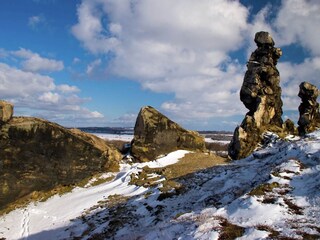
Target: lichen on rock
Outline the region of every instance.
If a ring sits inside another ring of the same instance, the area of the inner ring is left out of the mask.
[[[204,138],[200,136],[197,132],[191,131],[184,129],[176,123],[171,120],[152,107],[149,106],[141,108],[136,121],[134,132],[134,137],[132,144],[131,153],[137,161],[149,161],[154,159],[163,154],[167,154],[178,149],[201,150],[201,151],[205,150],[205,145]]]

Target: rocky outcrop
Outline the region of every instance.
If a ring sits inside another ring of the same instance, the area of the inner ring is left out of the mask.
[[[4,101],[0,100],[0,125],[7,122],[12,118],[13,114],[13,105],[11,103]]]
[[[84,133],[78,130],[69,130],[58,125],[38,118],[14,117],[11,120],[0,126],[0,210],[6,207],[6,205],[22,197],[27,196],[35,191],[48,191],[58,186],[75,184],[80,181],[96,173],[117,170],[122,156],[116,149],[110,146],[103,140],[90,134]]]
[[[229,147],[229,156],[233,159],[239,159],[247,156],[256,148],[257,144],[261,141],[262,133],[271,128],[273,131],[282,130],[282,106],[280,82],[280,77],[276,65],[278,60],[282,54],[281,48],[275,48],[273,39],[268,32],[258,32],[255,36],[255,42],[257,45],[257,49],[252,53],[247,65],[247,69],[241,89],[239,97],[249,111],[240,126],[235,129],[234,135]]]
[[[317,98],[319,94],[319,91],[316,86],[313,85],[307,82],[302,82],[299,87],[300,88],[298,96],[300,97],[302,102],[301,103],[299,107],[299,111],[300,115],[298,122],[298,130],[300,135],[304,135],[307,133],[314,131],[315,129],[320,127],[320,123],[319,104],[317,101]]]
[[[134,138],[132,142],[132,147],[131,152],[135,159],[139,161],[148,161],[156,159],[160,155],[169,153],[177,149],[198,150],[205,151],[205,145],[204,138],[200,136],[197,132],[186,130],[150,106],[142,108],[139,113],[136,122],[134,130]]]

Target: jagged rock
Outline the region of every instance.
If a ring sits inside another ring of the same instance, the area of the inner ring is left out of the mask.
[[[134,130],[134,138],[132,142],[132,147],[131,152],[135,159],[139,161],[148,161],[156,159],[160,155],[169,153],[177,149],[198,150],[205,151],[205,145],[204,138],[200,136],[197,132],[186,130],[150,106],[142,108],[139,113],[136,122]]]
[[[283,119],[281,118],[282,114],[282,106],[280,82],[280,77],[276,65],[278,60],[282,54],[281,48],[274,48],[274,42],[271,36],[268,32],[258,32],[255,36],[255,41],[258,47],[251,55],[247,65],[247,69],[241,89],[239,97],[249,111],[240,126],[235,129],[234,135],[229,147],[229,156],[233,159],[239,159],[248,156],[256,147],[262,139],[262,133],[269,129],[269,128],[282,130]]]
[[[290,134],[295,135],[297,134],[297,130],[295,126],[293,121],[289,119],[288,119],[284,122],[283,127],[283,129],[286,134]]]
[[[69,130],[58,125],[38,118],[17,117],[13,117],[10,121],[0,126],[0,210],[6,207],[6,205],[22,197],[27,196],[35,191],[48,191],[58,186],[74,184],[96,173],[117,170],[122,156],[116,149],[110,146],[103,140],[90,134],[84,133],[78,130]]]
[[[6,123],[7,122],[12,118],[13,114],[13,105],[11,103],[4,101],[0,100],[0,124]]]
[[[320,127],[320,123],[319,104],[317,101],[317,98],[319,94],[319,91],[316,86],[313,85],[307,82],[302,82],[299,87],[300,88],[298,96],[300,97],[302,102],[301,103],[299,107],[299,111],[300,115],[298,122],[298,130],[300,135],[304,135],[307,133],[314,131],[315,129]]]

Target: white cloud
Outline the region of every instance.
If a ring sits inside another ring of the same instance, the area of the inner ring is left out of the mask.
[[[80,89],[76,86],[72,86],[65,84],[61,84],[63,85],[58,85],[57,88],[57,90],[61,91],[63,93],[71,93],[80,92]]]
[[[6,64],[0,63],[0,96],[3,98],[10,98],[19,97],[26,98],[31,97],[35,94],[41,93],[54,90],[55,88],[54,80],[50,77],[41,75],[36,73],[26,72],[16,68],[11,67]]]
[[[135,122],[136,122],[137,114],[129,113],[127,113],[109,122],[112,124],[116,126],[134,126]]]
[[[58,103],[60,99],[60,95],[57,93],[49,92],[45,92],[47,93],[43,93],[41,96],[40,95],[38,99],[41,101],[48,103],[50,103],[54,104]]]
[[[29,17],[28,22],[28,26],[34,29],[37,28],[38,25],[44,23],[45,23],[45,19],[43,15],[37,15]]]
[[[43,72],[41,71],[49,72],[60,71],[64,69],[64,65],[62,61],[58,61],[53,59],[44,58],[42,57],[38,54],[26,49],[22,48],[20,50],[11,52],[13,55],[26,60],[22,61],[22,65],[23,69],[28,71],[35,72]]]
[[[242,82],[243,70],[236,61],[229,58],[228,53],[242,46],[247,25],[248,10],[237,1],[217,0],[213,2],[209,0],[196,1],[192,0],[163,1],[151,1],[143,0],[139,1],[125,0],[121,1],[115,0],[106,1],[96,0],[84,0],[78,8],[78,16],[79,22],[72,29],[74,35],[83,43],[84,47],[94,54],[105,54],[112,51],[114,57],[109,64],[108,71],[116,75],[132,79],[140,82],[144,88],[157,92],[173,92],[177,99],[162,105],[165,110],[176,115],[185,110],[188,117],[191,110],[197,114],[190,114],[195,117],[210,117],[218,114],[231,115],[243,110],[240,103],[235,107],[230,108],[227,99],[239,99],[237,93]],[[88,65],[87,73],[93,73],[95,65],[101,65],[101,60]],[[107,17],[111,21],[106,24],[103,20]]]
[[[301,82],[306,81],[311,83],[315,85],[319,88],[320,87],[319,83],[320,69],[320,56],[318,57],[304,59],[306,60],[302,63],[298,64],[294,64],[289,62],[279,63],[279,70],[281,74],[282,91],[282,95],[284,106],[286,110],[297,110],[301,100],[297,95],[299,91],[299,86]]]
[[[73,60],[73,64],[77,64],[78,63],[82,61],[78,58],[76,56]]]
[[[75,36],[84,43],[84,46],[94,53],[99,53],[101,52],[106,53],[111,50],[117,45],[118,41],[116,38],[111,37],[107,37],[101,32],[104,32],[103,24],[101,22],[99,16],[101,16],[101,12],[99,12],[99,9],[95,8],[95,5],[98,4],[100,5],[100,1],[96,0],[88,1],[83,3],[79,6],[77,11],[79,20],[79,23],[72,28],[72,31]]]
[[[102,113],[96,111],[92,111],[82,106],[82,105],[90,100],[89,98],[82,98],[75,94],[74,93],[81,91],[75,86],[64,84],[56,86],[53,78],[37,73],[29,72],[16,68],[0,62],[0,94],[1,98],[10,101],[14,103],[16,115],[27,110],[33,116],[40,116],[44,118],[71,126],[82,121],[94,123],[95,119],[104,122],[106,121]]]
[[[86,72],[89,76],[92,72],[93,73],[94,70],[101,65],[101,59],[98,59],[92,62],[87,66]]]
[[[309,50],[313,55],[320,55],[320,46],[319,42],[320,36],[320,27],[319,29],[320,21],[320,1],[316,0],[289,0],[285,1],[282,1],[282,5],[278,13],[275,21],[274,26],[277,31],[279,35],[279,45],[288,45],[294,43],[298,43]]]
[[[104,118],[103,114],[101,114],[101,113],[97,111],[93,111],[93,112],[88,111],[86,115],[84,115],[84,117],[89,118]]]

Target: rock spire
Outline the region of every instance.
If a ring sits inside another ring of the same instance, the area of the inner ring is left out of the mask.
[[[313,85],[307,82],[302,82],[299,87],[299,92],[298,96],[300,97],[302,102],[301,103],[299,107],[299,111],[300,115],[298,122],[298,130],[300,135],[303,135],[310,132],[314,131],[315,129],[320,127],[319,102],[318,104],[317,99],[317,98],[319,94],[319,91],[316,86]]]
[[[279,58],[281,57],[282,53],[281,49],[274,47],[275,43],[271,36],[268,32],[256,32],[254,41],[257,45],[257,49],[252,53],[247,64],[247,69],[241,89],[240,94],[240,99],[249,111],[246,115],[240,126],[235,129],[233,138],[229,146],[229,156],[233,159],[239,159],[248,156],[256,147],[261,140],[261,136],[263,132],[271,128],[282,128],[283,121],[281,117],[282,115],[282,104],[279,72],[276,67]]]

